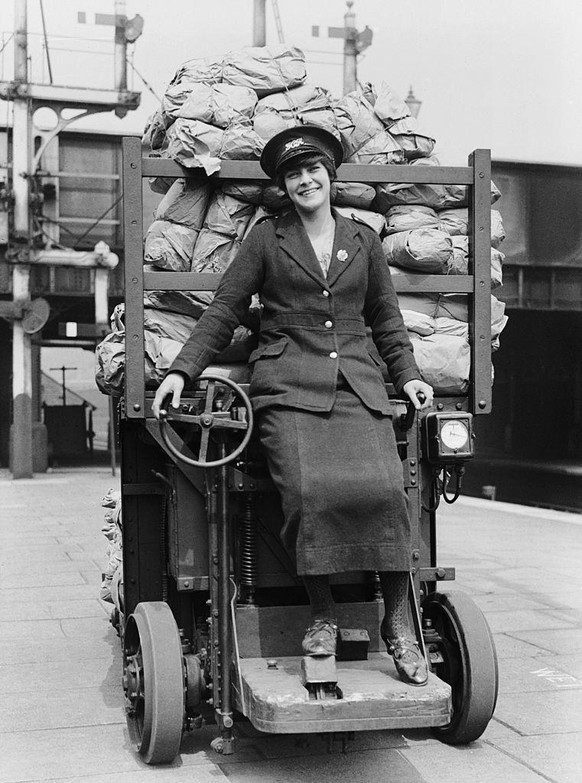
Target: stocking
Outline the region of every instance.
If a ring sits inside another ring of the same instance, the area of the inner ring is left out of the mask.
[[[382,636],[390,640],[410,635],[410,630],[408,616],[408,597],[409,575],[407,571],[399,571],[395,572],[385,571],[379,573],[380,582],[385,605],[385,616],[382,626]]]
[[[335,619],[336,613],[335,604],[331,592],[328,575],[304,575],[302,578],[309,598],[312,618],[325,619]]]

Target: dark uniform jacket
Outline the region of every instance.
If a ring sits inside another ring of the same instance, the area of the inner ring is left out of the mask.
[[[391,413],[380,364],[369,349],[366,326],[370,327],[375,345],[388,368],[390,379],[400,394],[406,381],[421,378],[401,315],[388,266],[378,236],[366,225],[337,215],[334,245],[327,280],[323,275],[310,241],[297,213],[293,211],[278,218],[268,218],[254,227],[223,277],[214,298],[170,369],[195,379],[230,342],[234,330],[247,313],[252,294],[259,293],[262,307],[259,344],[249,359],[253,369],[249,393],[256,409],[274,405],[314,411],[330,411],[334,403],[339,371],[367,408],[386,414]]]

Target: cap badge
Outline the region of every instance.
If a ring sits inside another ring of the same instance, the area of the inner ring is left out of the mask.
[[[337,251],[337,259],[341,262],[343,262],[347,260],[348,256],[347,250],[341,249]]]
[[[286,152],[301,146],[304,144],[304,139],[301,137],[299,137],[286,143],[284,150]]]

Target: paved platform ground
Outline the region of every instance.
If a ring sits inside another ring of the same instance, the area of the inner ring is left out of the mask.
[[[384,783],[580,783],[582,772],[582,515],[546,511],[466,497],[442,509],[439,526],[440,564],[456,566],[458,580],[448,587],[468,591],[485,612],[495,636],[500,665],[500,696],[494,719],[481,739],[467,747],[443,746],[426,731],[359,733],[344,753],[327,753],[326,743],[318,736],[262,736],[246,723],[238,724],[238,751],[234,756],[218,757],[208,748],[215,731],[212,725],[185,737],[180,756],[172,766],[149,768],[133,753],[125,725],[121,684],[121,657],[118,639],[108,620],[110,607],[99,600],[101,573],[106,563],[106,542],[101,530],[104,512],[100,504],[109,487],[119,484],[107,468],[60,469],[28,480],[12,481],[7,471],[0,471],[0,783],[59,781],[70,783],[182,783],[297,783]]]

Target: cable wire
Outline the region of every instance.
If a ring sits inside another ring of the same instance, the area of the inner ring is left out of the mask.
[[[444,471],[442,496],[446,503],[451,504],[457,500],[461,492],[462,480],[465,470],[464,466],[460,465],[455,466],[456,486],[454,493],[452,496],[447,495],[447,488],[452,476],[452,471],[445,468]]]
[[[2,54],[2,53],[10,42],[14,36],[14,33],[12,33],[4,43],[3,45],[0,49],[0,54]]]
[[[127,58],[126,57],[126,61],[141,80],[146,87],[154,96],[160,103],[162,99],[159,97],[153,88],[136,68],[132,61]]]
[[[52,65],[51,64],[49,47],[47,33],[45,17],[43,0],[39,0],[42,23],[45,48],[46,54],[47,64],[49,75],[50,84],[52,85],[53,83]]]
[[[82,241],[101,221],[103,219],[120,203],[124,195],[122,194],[105,210],[83,234],[77,240],[73,248],[73,249],[77,249],[79,245]]]

